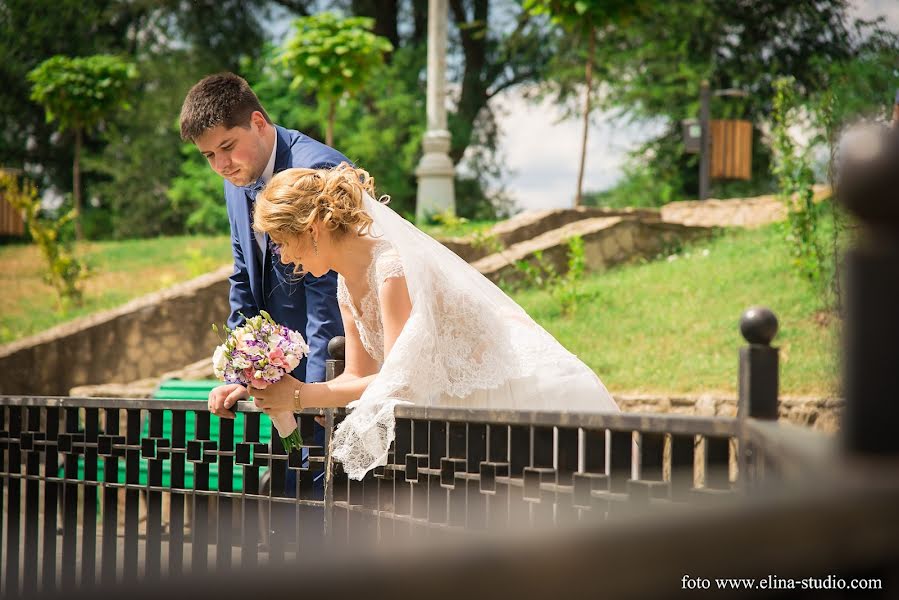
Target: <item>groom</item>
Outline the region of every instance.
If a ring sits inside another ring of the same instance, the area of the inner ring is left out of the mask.
[[[303,334],[310,348],[308,355],[291,374],[303,382],[324,381],[328,340],[344,333],[336,296],[336,274],[331,272],[319,278],[307,274],[299,281],[291,269],[272,257],[272,246],[268,237],[252,230],[252,212],[257,192],[278,172],[292,167],[329,168],[349,160],[337,151],[294,130],[289,130],[273,124],[246,81],[233,73],[223,73],[205,77],[191,88],[184,101],[180,117],[181,139],[192,141],[206,158],[211,168],[225,179],[224,192],[230,226],[234,271],[230,278],[230,315],[227,325],[232,329],[240,325],[244,319],[265,310],[279,323]],[[219,417],[234,418],[229,409],[236,401],[247,397],[246,389],[237,383],[216,387],[209,395],[210,410]],[[288,469],[286,492],[293,496],[295,488],[295,471]],[[324,445],[324,428],[315,423],[315,444]]]

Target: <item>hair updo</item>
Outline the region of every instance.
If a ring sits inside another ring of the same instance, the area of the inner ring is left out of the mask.
[[[276,174],[257,196],[253,216],[253,228],[262,233],[267,233],[275,239],[282,239],[285,234],[299,234],[309,231],[313,223],[319,220],[327,230],[340,237],[352,232],[361,235],[367,233],[373,221],[364,208],[364,192],[375,198],[374,179],[365,171],[343,162],[332,169],[290,168]]]

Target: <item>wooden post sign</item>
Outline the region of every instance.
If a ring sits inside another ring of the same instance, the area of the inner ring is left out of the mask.
[[[752,147],[752,125],[750,121],[744,120],[711,120],[711,179],[736,179],[747,180],[751,179]]]

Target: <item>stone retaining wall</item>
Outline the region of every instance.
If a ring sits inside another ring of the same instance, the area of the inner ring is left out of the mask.
[[[503,251],[475,261],[472,265],[493,282],[516,283],[525,276],[515,265],[520,260],[534,261],[536,251],[542,252],[544,260],[553,265],[557,272],[563,273],[567,270],[568,256],[566,240],[573,236],[580,236],[584,242],[585,259],[587,271],[600,271],[638,257],[652,257],[667,247],[703,237],[711,233],[711,229],[664,222],[658,219],[654,220],[618,216],[585,219],[571,223],[510,247]]]
[[[83,385],[113,382],[129,382],[159,375],[210,356],[218,342],[210,324],[224,324],[230,312],[228,303],[229,277],[233,269],[229,266],[192,280],[137,299],[119,308],[85,317],[22,340],[0,347],[0,394],[47,395],[68,395],[71,388]]]

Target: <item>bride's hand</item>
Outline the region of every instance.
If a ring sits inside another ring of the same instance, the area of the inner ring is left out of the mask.
[[[275,412],[288,411],[292,412],[297,410],[294,398],[295,390],[303,388],[304,384],[290,375],[285,375],[282,379],[275,383],[268,385],[265,389],[260,389],[253,387],[249,387],[250,396],[253,396],[255,405],[262,410],[263,413],[268,414]]]

